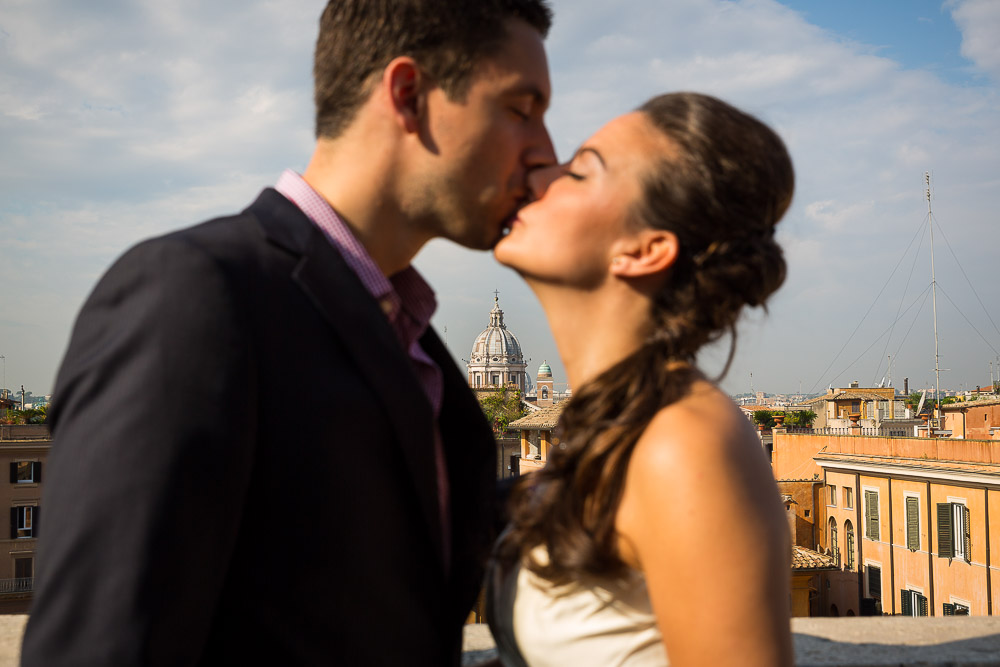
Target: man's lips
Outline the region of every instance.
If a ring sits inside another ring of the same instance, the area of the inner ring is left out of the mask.
[[[519,213],[521,209],[528,205],[532,201],[532,197],[525,197],[518,200],[514,210],[503,222],[501,228],[501,235],[506,236],[516,224],[520,224]]]
[[[514,227],[523,224],[520,219],[517,213],[515,213],[505,219],[502,225],[501,232],[502,236],[508,235]]]

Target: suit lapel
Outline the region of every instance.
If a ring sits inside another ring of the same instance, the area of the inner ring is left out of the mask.
[[[468,387],[467,376],[461,373],[444,344],[432,329],[428,329],[420,341],[422,347],[442,370],[443,392],[442,410],[439,421],[443,447],[447,463],[451,494],[452,544],[453,552],[451,561],[455,566],[453,574],[457,577],[479,577],[477,565],[484,561],[491,539],[490,534],[494,519],[496,446],[491,429],[478,402]],[[467,586],[475,590],[477,581],[466,581]]]
[[[443,567],[442,532],[438,502],[433,437],[433,411],[408,358],[378,304],[329,241],[296,206],[274,191],[266,190],[251,208],[257,216],[270,240],[302,255],[291,276],[322,314],[349,351],[362,376],[378,397],[393,428],[411,476],[432,544]],[[268,215],[255,210],[259,205],[266,205]]]

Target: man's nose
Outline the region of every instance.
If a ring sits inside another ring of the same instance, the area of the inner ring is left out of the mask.
[[[557,160],[554,148],[551,139],[547,130],[543,123],[538,123],[535,127],[528,148],[523,154],[523,162],[529,171],[534,169],[546,167],[556,164]]]
[[[557,164],[553,164],[536,168],[530,171],[527,178],[529,192],[532,199],[536,200],[541,198],[551,183],[565,172],[566,166]]]
[[[545,124],[539,124],[535,138],[530,147],[524,155],[524,162],[527,169],[527,183],[530,194],[533,199],[541,197],[548,185],[558,174],[547,176],[541,174],[549,171],[558,166],[555,150]]]

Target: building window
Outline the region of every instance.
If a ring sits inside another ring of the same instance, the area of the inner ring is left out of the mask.
[[[38,508],[34,506],[11,507],[11,528],[10,535],[11,539],[38,537],[38,521],[40,512]]]
[[[901,590],[901,614],[904,616],[928,616],[928,599],[923,595],[917,591],[911,590]]]
[[[938,549],[939,557],[946,558],[959,558],[971,563],[970,512],[963,502],[937,503],[938,535]]]
[[[831,554],[834,558],[836,563],[839,565],[840,561],[840,556],[838,543],[837,526],[835,519],[831,517],[829,521],[829,546]]]
[[[853,509],[853,488],[849,487],[843,487],[844,495],[844,505],[845,509]]]
[[[943,616],[970,616],[970,608],[966,605],[955,603],[943,603]]]
[[[548,389],[544,386],[541,391],[541,396],[543,400],[548,399],[549,395],[548,393]]]
[[[853,526],[850,520],[845,521],[846,549],[846,567],[849,571],[854,569],[855,562],[854,558],[855,554],[855,538]]]
[[[919,525],[919,497],[905,497],[905,508],[906,530],[907,548],[912,551],[916,551],[920,548]]]
[[[41,462],[35,461],[19,461],[10,463],[10,481],[13,484],[30,483],[37,483],[41,482]]]
[[[492,383],[495,387],[500,385],[500,375],[498,374],[493,374],[492,379]]]
[[[868,565],[866,567],[866,580],[868,593],[867,597],[874,598],[881,598],[881,570],[880,566]]]
[[[29,557],[14,558],[14,575],[15,579],[29,579],[33,577],[33,558]]]
[[[865,500],[865,518],[866,522],[865,529],[865,537],[875,541],[879,541],[879,513],[878,492],[871,490],[864,490]]]
[[[860,402],[852,402],[851,407],[852,414],[853,413],[859,413],[861,408],[861,406]]]
[[[834,485],[828,485],[828,492],[829,495],[828,500],[828,505],[833,507],[837,507],[837,487]]]

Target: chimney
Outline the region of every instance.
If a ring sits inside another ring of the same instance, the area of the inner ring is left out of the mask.
[[[908,381],[908,377],[904,377],[904,385],[903,390],[904,396],[909,396]]]

